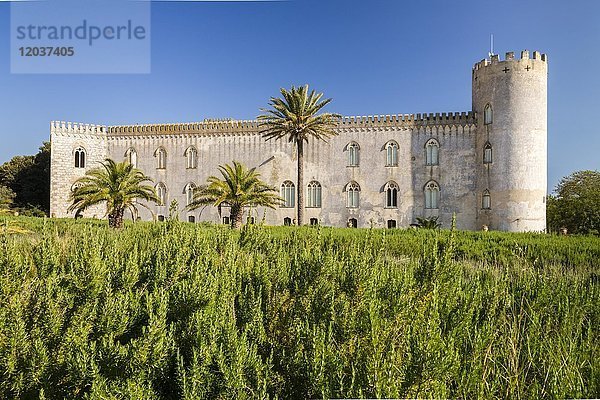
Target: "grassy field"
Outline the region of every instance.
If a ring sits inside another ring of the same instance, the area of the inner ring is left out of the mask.
[[[600,238],[473,232],[309,228],[269,228],[254,226],[235,233],[222,226],[196,226],[185,223],[137,223],[115,233],[101,222],[10,218],[10,222],[33,232],[28,234],[0,234],[0,398],[187,399],[279,398],[284,399],[365,397],[410,398],[587,398],[600,396]]]

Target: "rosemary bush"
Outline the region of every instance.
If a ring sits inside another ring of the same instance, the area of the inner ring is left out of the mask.
[[[131,224],[115,232],[99,221],[46,220],[10,217],[31,234],[0,232],[0,398],[181,399],[250,398],[458,398],[587,398],[600,396],[600,337],[599,238],[487,232],[467,232],[246,226],[240,233],[221,226],[201,226],[175,221]]]

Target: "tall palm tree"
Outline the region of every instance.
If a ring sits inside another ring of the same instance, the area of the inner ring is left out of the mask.
[[[287,137],[288,141],[296,145],[297,153],[297,225],[302,225],[304,221],[304,142],[308,143],[309,138],[326,141],[329,137],[337,135],[335,129],[340,115],[331,113],[324,113],[318,114],[332,99],[321,100],[323,93],[317,93],[313,90],[309,92],[309,85],[298,87],[292,86],[289,91],[284,88],[279,89],[283,98],[270,98],[271,109],[261,109],[265,114],[259,116],[258,119],[262,128],[261,133],[266,140],[274,139],[278,140]]]
[[[223,204],[231,207],[230,215],[231,227],[235,229],[239,229],[242,223],[244,211],[244,207],[253,206],[263,206],[272,208],[281,203],[282,199],[278,195],[274,187],[269,186],[260,179],[260,175],[254,168],[248,169],[237,161],[233,161],[233,166],[226,164],[218,167],[223,179],[213,176],[208,177],[208,184],[200,186],[195,189],[193,201],[187,207],[190,211],[205,205],[213,205],[220,208]]]
[[[106,203],[109,226],[115,228],[122,228],[124,211],[129,208],[133,215],[137,215],[137,206],[148,207],[135,201],[138,199],[159,202],[154,187],[145,183],[153,181],[141,171],[135,168],[128,162],[117,163],[110,159],[106,159],[100,167],[87,171],[86,175],[77,180],[71,193],[72,204],[69,208],[69,212],[75,211],[82,212],[89,207],[102,203]]]

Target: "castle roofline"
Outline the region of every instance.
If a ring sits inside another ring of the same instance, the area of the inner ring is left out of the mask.
[[[138,134],[201,133],[226,133],[257,132],[261,130],[260,122],[256,120],[208,120],[201,122],[150,124],[113,125],[99,125],[60,121],[51,121],[51,133],[80,133],[116,135]],[[475,112],[464,112],[403,114],[387,115],[361,116],[342,116],[339,121],[338,128],[377,127],[410,127],[444,125],[468,125],[475,124]]]
[[[492,54],[490,58],[486,58],[474,64],[473,70],[477,70],[493,64],[497,64],[501,62],[506,62],[524,60],[535,60],[545,62],[549,61],[547,55],[538,51],[534,51],[530,59],[530,53],[527,49],[520,52],[520,58],[516,58],[514,52],[505,52],[505,58],[501,61],[499,54]]]

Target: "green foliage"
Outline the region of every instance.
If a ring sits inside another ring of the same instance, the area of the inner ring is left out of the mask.
[[[44,214],[49,213],[50,163],[50,142],[44,142],[35,156],[15,156],[9,161],[0,166],[0,186],[6,186],[14,192],[14,206],[23,210],[40,210]]]
[[[199,399],[252,398],[593,398],[600,393],[600,298],[599,276],[600,238],[429,230],[400,230],[312,228],[269,228],[249,224],[240,231],[181,223],[168,224],[136,223],[116,232],[100,221],[2,217],[37,233],[25,236],[0,234],[0,398],[88,398]]]
[[[303,225],[304,203],[303,162],[304,153],[303,146],[310,138],[325,141],[329,138],[338,134],[335,129],[341,115],[329,113],[318,113],[333,100],[331,99],[321,100],[324,95],[313,90],[309,92],[309,85],[297,87],[293,86],[289,91],[284,88],[279,89],[283,98],[272,97],[269,104],[271,109],[260,109],[265,114],[258,116],[261,133],[266,140],[275,139],[285,139],[296,145],[298,174],[297,187],[297,213],[298,225]]]
[[[580,234],[600,234],[600,171],[578,171],[562,179],[557,186],[555,190],[556,195],[547,197],[547,222],[549,230],[556,232],[565,227],[569,233]]]
[[[10,188],[6,186],[0,185],[0,209],[5,209],[10,207],[13,203],[14,199],[16,195],[15,194]]]
[[[194,199],[186,208],[192,210],[199,208],[206,205],[212,205],[220,208],[225,205],[231,206],[231,226],[236,229],[240,228],[242,221],[245,207],[261,206],[273,208],[282,201],[279,197],[275,188],[268,185],[260,179],[260,175],[254,168],[248,169],[242,164],[234,160],[232,165],[226,164],[218,167],[223,179],[211,175],[208,179],[208,184],[198,187],[194,192]]]
[[[128,162],[117,163],[107,158],[101,167],[90,170],[81,178],[77,180],[71,193],[72,204],[68,211],[81,211],[98,204],[106,204],[107,213],[110,227],[121,228],[123,224],[123,216],[125,209],[129,209],[133,215],[137,215],[137,206],[147,207],[137,201],[142,200],[159,202],[158,198],[153,187],[147,184],[151,179],[143,174],[141,170],[135,168]]]
[[[441,225],[438,221],[439,217],[435,216],[437,217],[431,217],[427,218],[423,217],[417,217],[416,219],[418,224],[420,228],[427,229],[438,229],[442,226]]]
[[[287,139],[291,143],[308,142],[309,138],[313,138],[326,141],[329,137],[337,135],[336,129],[339,115],[330,113],[324,113],[318,114],[332,99],[321,100],[324,95],[313,90],[309,92],[309,85],[296,87],[292,86],[289,91],[284,88],[279,89],[283,98],[271,97],[270,102],[271,109],[261,109],[265,114],[259,116],[260,125],[264,129],[260,132],[267,140],[274,139]]]

